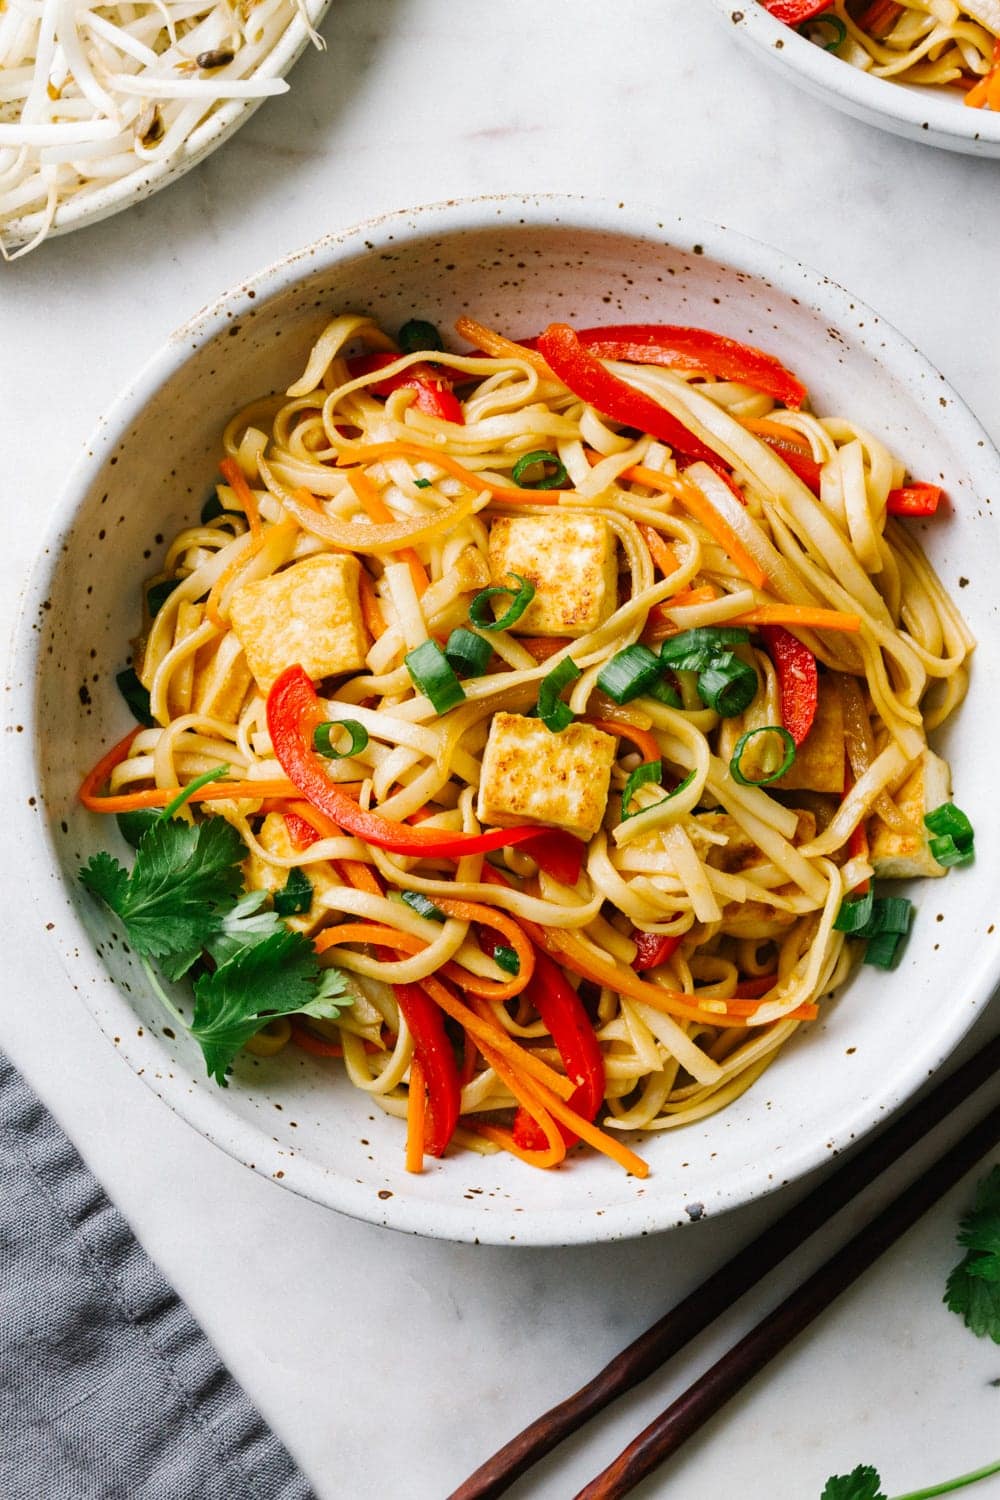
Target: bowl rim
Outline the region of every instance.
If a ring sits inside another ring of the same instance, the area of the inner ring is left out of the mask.
[[[35,734],[44,653],[43,634],[37,627],[77,514],[106,458],[128,431],[134,418],[197,346],[311,273],[365,249],[398,248],[404,236],[475,232],[506,225],[563,228],[657,240],[691,250],[797,297],[825,317],[841,318],[847,307],[876,321],[883,359],[904,358],[912,375],[923,374],[917,398],[930,414],[944,392],[952,441],[969,455],[969,475],[1000,470],[1000,454],[960,396],[906,338],[859,299],[824,274],[749,236],[691,216],[662,216],[646,206],[557,194],[504,194],[448,201],[393,211],[326,235],[241,282],[190,318],[152,355],[98,421],[52,508],[15,615],[5,716],[11,728],[17,719],[27,732],[3,736],[13,763],[15,836],[20,838],[33,904],[48,917],[59,899],[60,920],[51,933],[70,980],[93,1018],[142,1080],[199,1133],[257,1172],[318,1203],[366,1221],[445,1240],[509,1245],[506,1220],[480,1217],[465,1199],[429,1203],[394,1195],[389,1203],[378,1203],[369,1185],[352,1182],[305,1156],[290,1157],[262,1128],[230,1111],[222,1089],[168,1087],[169,1052],[162,1038],[148,1028],[137,1046],[134,1009],[103,964],[65,886],[42,794]],[[778,1181],[764,1163],[706,1198],[705,1212],[717,1213],[746,1204],[809,1172],[886,1120],[953,1051],[989,1001],[1000,977],[1000,948],[971,975],[945,1029],[898,1060],[883,1090],[853,1097],[834,1131],[814,1140],[791,1135]],[[609,1207],[598,1217],[568,1207],[519,1216],[517,1245],[562,1246],[631,1238],[677,1226],[676,1203],[647,1196]]]
[[[908,127],[912,139],[939,146],[946,143],[936,137],[974,148],[981,142],[984,148],[1000,146],[1000,114],[966,108],[952,92],[912,87],[874,76],[845,62],[801,36],[795,28],[777,20],[756,0],[712,0],[716,8],[741,30],[744,36],[778,63],[826,95],[838,96],[841,102],[870,118],[874,114]]]
[[[231,99],[212,111],[185,139],[174,156],[139,165],[127,174],[82,197],[76,195],[57,209],[45,240],[103,220],[156,193],[191,170],[234,133],[266,101],[268,97],[257,99]],[[283,77],[291,70],[324,18],[332,0],[303,0],[294,4],[293,13],[273,48],[248,77],[252,79]],[[13,251],[31,241],[41,228],[45,211],[37,210],[9,221],[2,229],[3,242]]]

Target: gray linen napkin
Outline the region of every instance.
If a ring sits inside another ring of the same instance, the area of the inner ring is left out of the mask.
[[[316,1500],[313,1491],[224,1365],[192,1316],[139,1245],[128,1226],[58,1126],[8,1060],[0,1052],[0,1495],[5,1500]]]

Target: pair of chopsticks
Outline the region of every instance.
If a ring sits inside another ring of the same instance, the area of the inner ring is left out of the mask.
[[[553,1448],[674,1356],[849,1202],[1000,1070],[1000,1034],[823,1181],[803,1199],[617,1355],[580,1390],[532,1422],[468,1477],[447,1500],[493,1500]],[[978,1123],[640,1433],[606,1469],[579,1491],[573,1500],[618,1500],[675,1451],[848,1287],[1000,1140],[1000,1105]]]

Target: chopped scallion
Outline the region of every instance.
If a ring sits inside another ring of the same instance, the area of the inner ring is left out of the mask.
[[[668,681],[658,678],[644,689],[644,695],[652,698],[665,705],[678,710],[682,709],[682,701],[675,688]]]
[[[429,639],[405,655],[404,663],[417,689],[427,697],[438,715],[445,713],[465,698],[464,690],[454,670],[437,642]]]
[[[494,586],[484,589],[475,596],[469,605],[469,618],[478,628],[489,631],[507,630],[519,620],[534,597],[535,587],[533,583],[521,576],[513,573],[508,576],[516,580],[517,588]],[[500,595],[512,597],[510,605],[499,617],[494,617],[490,605],[492,599]]]
[[[821,36],[824,29],[828,30],[831,34],[830,39],[820,43],[826,51],[836,52],[846,39],[847,33],[845,24],[839,17],[832,13],[826,13],[815,17],[809,22],[796,28],[800,34],[811,40],[813,31],[819,28]]]
[[[566,657],[540,682],[537,706],[538,716],[549,730],[554,733],[562,732],[573,721],[575,716],[570,708],[560,697],[561,692],[580,677],[582,671],[570,657]]]
[[[695,775],[694,769],[674,788],[658,801],[645,808],[628,809],[637,791],[644,785],[661,784],[663,772],[661,759],[642,763],[630,773],[623,790],[622,799],[622,821],[644,812],[651,811],[676,797],[690,785]]]
[[[417,478],[413,480],[415,488],[422,489],[431,487],[431,480],[424,478]]]
[[[937,863],[943,867],[951,867],[963,865],[971,862],[974,858],[974,848],[971,844],[964,848],[959,846],[954,836],[950,834],[945,834],[929,840],[929,851]]]
[[[178,793],[158,814],[159,821],[169,822],[187,802],[194,793],[207,785],[229,775],[231,768],[228,763],[223,763],[201,774],[185,785]]]
[[[698,693],[703,703],[724,718],[736,717],[747,708],[756,696],[758,688],[758,677],[755,669],[732,654],[726,653],[717,657],[714,662],[700,673],[697,684]]]
[[[537,450],[524,455],[517,460],[512,469],[511,477],[514,484],[526,489],[545,490],[560,488],[568,483],[568,475],[564,465],[558,455],[547,450]],[[524,478],[525,472],[537,466],[542,466],[542,474],[534,480]]]
[[[867,892],[859,897],[847,897],[842,903],[833,924],[834,929],[849,935],[861,935],[866,932],[870,924],[874,907],[874,892],[870,884]]]
[[[796,748],[792,735],[784,727],[771,725],[749,730],[738,739],[728,767],[734,780],[741,785],[758,786],[767,785],[777,780],[787,772],[795,760]],[[742,766],[743,757],[750,742],[760,735],[776,735],[782,743],[783,758],[777,769],[759,776],[747,775]]]
[[[520,973],[520,961],[518,955],[514,949],[510,947],[499,945],[494,949],[493,957],[498,966],[506,972],[515,976]]]
[[[130,710],[137,721],[146,727],[155,727],[155,721],[152,717],[149,692],[141,682],[133,668],[129,667],[117,673],[115,678],[116,684]]]
[[[284,886],[273,894],[273,903],[274,911],[283,918],[306,913],[312,904],[313,892],[312,883],[301,868],[294,867],[290,869]]]
[[[337,759],[348,758],[360,753],[367,747],[369,740],[368,732],[358,721],[348,719],[341,721],[325,721],[314,728],[312,737],[313,747],[319,754],[329,759]],[[349,743],[346,749],[338,749],[333,742],[333,736],[343,732],[349,736]]]
[[[147,609],[151,618],[155,618],[165,602],[182,581],[178,578],[171,578],[159,582],[150,586],[146,592]]]
[[[442,922],[446,920],[444,912],[432,902],[430,898],[423,893],[416,891],[402,891],[401,900],[419,915],[431,920]]]
[[[720,656],[730,654],[733,645],[746,644],[749,640],[749,631],[743,627],[706,627],[692,628],[666,640],[661,645],[660,655],[663,663],[675,670],[703,671],[714,663]]]
[[[597,678],[597,687],[617,704],[624,705],[640,695],[647,694],[660,678],[662,667],[659,657],[647,647],[640,644],[633,644],[618,652],[605,663]]]
[[[864,963],[886,970],[894,967],[900,952],[901,934],[893,932],[882,932],[874,935],[868,940],[863,960]]]
[[[441,336],[436,326],[428,321],[419,319],[410,319],[401,327],[397,336],[397,342],[402,353],[407,354],[425,351],[442,351],[444,347]]]
[[[458,627],[450,633],[444,649],[447,660],[459,676],[481,676],[485,671],[492,653],[492,644],[480,635],[463,627]]]
[[[967,815],[953,803],[949,802],[940,805],[924,816],[924,824],[931,833],[941,836],[950,836],[958,850],[972,852],[974,844],[974,829]]]

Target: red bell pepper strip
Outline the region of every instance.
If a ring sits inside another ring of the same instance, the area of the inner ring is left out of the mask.
[[[717,455],[654,399],[607,371],[599,358],[582,344],[575,331],[566,324],[551,324],[538,338],[537,347],[556,376],[577,396],[606,417],[649,434],[681,453],[708,462],[718,462]]]
[[[443,1012],[417,983],[392,985],[396,1000],[412,1038],[414,1049],[423,1069],[428,1095],[428,1118],[425,1125],[424,1149],[430,1156],[442,1156],[454,1132],[459,1118],[461,1089],[455,1055],[446,1031]],[[394,957],[381,951],[383,957]]]
[[[778,20],[794,27],[812,19],[830,8],[831,0],[761,0],[763,7]]]
[[[486,853],[515,844],[526,844],[528,853],[533,855],[532,842],[540,843],[545,851],[561,847],[561,836],[554,831],[525,826],[473,834],[450,832],[401,823],[360,807],[329,777],[326,760],[312,747],[313,729],[324,720],[323,708],[311,682],[300,664],[287,668],[274,683],[267,699],[267,720],[274,753],[288,777],[307,800],[329,816],[340,828],[369,844],[394,853],[416,856],[440,856],[457,859],[469,854]]]
[[[776,453],[817,498],[820,496],[821,478],[821,467],[813,458],[810,451],[785,439],[771,435],[758,434],[770,449]]]
[[[667,961],[681,944],[681,935],[657,934],[634,928],[632,935],[637,951],[632,963],[633,970],[641,972],[658,967]]]
[[[791,735],[796,747],[802,744],[811,729],[818,706],[818,672],[816,659],[812,652],[782,626],[762,626],[760,631],[776,671],[780,693],[782,723]]]
[[[460,403],[453,393],[451,376],[422,362],[384,380],[375,382],[368,387],[373,393],[385,397],[400,389],[413,389],[416,393],[414,406],[425,413],[464,426],[464,418]],[[394,363],[400,356],[390,353],[375,353],[352,358],[347,361],[348,373],[354,378],[371,373]]]
[[[580,876],[586,846],[574,836],[563,831],[554,830],[550,832],[539,833],[526,851],[545,873],[558,882],[570,886],[575,886]]]
[[[805,386],[774,357],[754,347],[704,329],[680,326],[639,324],[635,325],[615,325],[577,330],[577,338],[599,359],[659,365],[746,384],[769,395],[787,407],[799,409],[807,394]]]
[[[942,494],[940,487],[927,483],[915,482],[907,486],[889,491],[887,499],[887,512],[893,515],[920,517],[932,516],[937,510]]]

